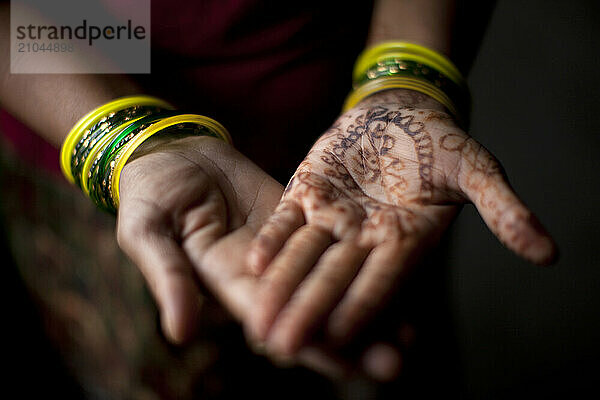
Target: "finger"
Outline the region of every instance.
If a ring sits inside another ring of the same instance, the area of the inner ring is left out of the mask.
[[[361,365],[366,375],[379,382],[389,382],[395,379],[399,376],[402,369],[403,361],[400,351],[395,347],[390,344],[384,343],[375,343],[366,350],[361,358]]]
[[[195,243],[202,243],[206,239],[200,235],[191,236],[185,244],[186,253],[190,259],[195,270],[204,285],[236,320],[241,321],[246,317],[254,303],[254,297],[256,290],[256,278],[248,274],[245,269],[244,264],[249,244],[256,232],[245,226],[234,232],[218,238],[208,249],[204,249]]]
[[[341,379],[350,373],[351,369],[350,363],[324,347],[307,346],[298,351],[298,363],[333,380]]]
[[[202,282],[220,302],[238,321],[242,321],[246,318],[253,306],[258,280],[248,273],[247,258],[251,242],[256,235],[257,231],[272,213],[278,203],[281,196],[282,186],[273,180],[269,179],[259,186],[258,192],[247,197],[254,199],[247,211],[247,219],[244,225],[232,232],[226,232],[226,220],[229,213],[225,208],[224,201],[214,202],[213,209],[207,208],[205,222],[196,224],[202,226],[200,230],[188,235],[183,245],[196,271]],[[203,219],[199,217],[200,223]]]
[[[346,378],[359,372],[378,382],[391,382],[399,376],[403,367],[403,359],[400,347],[384,342],[376,342],[367,345],[363,351],[355,357],[340,354],[327,346],[310,344],[300,349],[295,359],[281,360],[274,362],[280,366],[292,366],[298,364],[308,368],[325,376],[332,380],[338,380]]]
[[[345,359],[331,350],[331,349],[325,346],[311,344],[300,349],[295,357],[291,357],[271,356],[270,359],[275,365],[281,368],[286,368],[298,366],[302,366],[310,369],[333,380],[338,380],[348,375],[354,368],[351,361]],[[264,350],[256,352],[265,356]]]
[[[171,237],[161,234],[142,223],[130,224],[118,223],[118,236],[120,245],[126,253],[138,267],[142,273],[157,303],[159,309],[163,331],[169,340],[175,343],[181,343],[190,339],[194,334],[199,317],[200,305],[200,295],[191,264],[179,245]]]
[[[224,218],[225,213],[214,213],[214,221],[207,223],[187,236],[182,245],[191,262],[196,273],[201,278],[202,282],[220,302],[237,320],[241,320],[247,314],[249,306],[254,303],[255,279],[246,273],[244,265],[249,244],[255,233],[249,228],[245,226],[228,235],[220,218]]]
[[[304,222],[304,215],[302,209],[293,201],[282,201],[271,216],[260,230],[256,237],[252,242],[248,256],[248,266],[251,273],[257,274],[261,274],[293,232],[301,226]]]
[[[417,237],[413,236],[409,238],[390,240],[379,245],[371,251],[358,275],[354,280],[343,297],[330,316],[327,326],[327,333],[333,342],[342,345],[348,342],[361,326],[368,322],[385,303],[389,295],[419,258],[426,244]]]
[[[464,148],[469,149],[466,155],[464,149],[458,181],[461,190],[476,207],[488,227],[505,246],[524,258],[536,264],[545,265],[552,263],[557,258],[557,249],[555,243],[536,217],[523,203],[517,196],[508,183],[503,172],[502,168],[495,158],[480,145],[473,141]]]
[[[364,210],[354,201],[343,197],[339,197],[329,203],[321,202],[317,202],[313,199],[307,198],[301,198],[302,206],[306,211],[306,219],[308,223],[316,225],[331,232],[333,236],[336,240],[351,240],[359,234],[361,224],[366,215]]]
[[[331,234],[313,225],[305,225],[293,234],[267,269],[260,281],[257,292],[255,306],[246,322],[247,331],[250,341],[261,342],[265,340],[269,329],[278,313],[289,299],[296,288],[313,267],[327,247],[331,244]]]
[[[302,283],[289,302],[278,316],[269,333],[267,340],[267,348],[275,354],[292,355],[296,352],[316,327],[317,323],[324,319],[341,297],[359,269],[368,253],[368,249],[357,247],[353,241],[346,241],[334,244],[325,252],[313,270]]]

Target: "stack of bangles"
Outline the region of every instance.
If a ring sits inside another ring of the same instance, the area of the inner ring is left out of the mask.
[[[114,100],[92,111],[82,118],[71,130],[62,146],[60,160],[62,170],[67,179],[78,186],[100,208],[115,214],[119,206],[119,185],[121,171],[135,150],[150,137],[158,134],[214,136],[231,144],[231,137],[225,128],[217,122],[205,116],[175,112],[171,105],[159,99],[148,96],[132,96]],[[364,51],[358,58],[353,71],[353,90],[348,96],[344,105],[344,111],[348,110],[370,95],[388,89],[409,89],[426,94],[445,106],[463,128],[467,129],[470,106],[470,95],[464,78],[456,67],[448,58],[426,47],[406,42],[384,42]]]
[[[453,116],[465,130],[468,125],[468,119],[470,111],[470,96],[466,81],[457,68],[447,57],[428,48],[415,44],[403,42],[383,42],[364,51],[357,59],[353,72],[353,90],[348,96],[344,105],[344,111],[356,106],[360,101],[373,94],[388,89],[408,89],[420,92],[429,96],[441,103]]]
[[[216,121],[201,115],[176,112],[171,105],[159,99],[148,96],[132,96],[114,100],[88,113],[71,129],[61,148],[60,162],[63,173],[70,182],[76,184],[98,207],[115,214],[119,206],[119,185],[121,171],[136,149],[149,138],[157,134],[213,136],[231,143],[231,137],[225,128]]]

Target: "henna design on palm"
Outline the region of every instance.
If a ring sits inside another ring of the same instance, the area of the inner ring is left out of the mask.
[[[449,116],[436,103],[413,92],[396,95],[384,92],[379,96],[374,96],[341,116],[327,132],[317,140],[289,183],[279,206],[257,236],[250,254],[250,266],[265,282],[257,297],[255,310],[247,321],[248,330],[258,341],[266,340],[272,351],[291,355],[309,339],[312,332],[322,325],[329,336],[338,340],[349,337],[379,309],[423,253],[435,244],[464,203],[473,202],[489,227],[499,239],[518,254],[531,261],[542,264],[550,262],[555,254],[555,246],[549,236],[508,185],[500,164],[486,149],[457,127]]]

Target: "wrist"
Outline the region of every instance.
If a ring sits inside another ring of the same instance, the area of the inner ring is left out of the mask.
[[[448,113],[448,111],[443,104],[431,97],[423,93],[410,89],[397,88],[393,89],[389,89],[374,93],[360,101],[355,107],[367,107],[379,104],[398,104],[404,107],[412,107],[422,109],[430,109]]]
[[[130,96],[114,100],[91,111],[72,128],[61,149],[61,166],[68,180],[76,184],[101,208],[110,212],[116,212],[119,204],[119,187],[120,173],[133,154],[143,145],[143,154],[183,136],[212,136],[230,143],[231,139],[226,129],[216,121],[201,115],[175,112],[170,105],[162,100],[147,96]]]
[[[161,135],[154,135],[146,140],[134,151],[125,165],[126,166],[137,159],[150,154],[187,148],[192,144],[210,139],[219,140],[208,136],[197,136],[187,132],[170,132],[172,133]]]
[[[470,108],[470,96],[466,81],[458,69],[448,58],[432,49],[412,43],[399,41],[382,42],[376,46],[365,49],[358,58],[355,64],[353,72],[353,89],[347,97],[344,106],[344,111],[351,108],[376,94],[394,89],[404,89],[408,92],[394,92],[391,100],[406,103],[411,106],[429,107],[447,112],[454,117],[461,126],[467,127]],[[422,93],[425,97],[406,96],[410,91]],[[373,101],[379,101],[382,97],[376,97]],[[386,101],[389,94],[384,95]]]

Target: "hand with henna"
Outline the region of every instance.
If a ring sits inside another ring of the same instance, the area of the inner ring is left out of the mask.
[[[165,334],[172,342],[179,343],[191,338],[194,334],[199,310],[199,281],[240,322],[252,311],[257,290],[258,278],[246,269],[246,257],[251,241],[277,205],[283,192],[282,186],[232,147],[221,140],[208,137],[189,137],[179,138],[158,136],[139,148],[123,170],[120,187],[120,204],[117,223],[117,236],[121,247],[142,272],[158,305]],[[294,362],[333,377],[357,371],[384,378],[398,369],[398,359],[394,349],[401,344],[393,335],[364,342],[353,359],[341,355],[338,351],[316,343],[303,349]]]
[[[472,202],[489,228],[501,242],[520,256],[536,264],[550,264],[556,256],[555,244],[536,218],[512,190],[498,161],[485,148],[459,128],[439,103],[424,95],[406,90],[390,90],[373,95],[339,117],[332,127],[316,142],[291,179],[277,208],[254,240],[249,257],[249,270],[261,276],[255,307],[245,320],[246,330],[253,341],[263,342],[270,353],[288,356],[294,355],[319,327],[333,342],[346,342],[379,310],[427,249],[435,245],[463,204]]]

